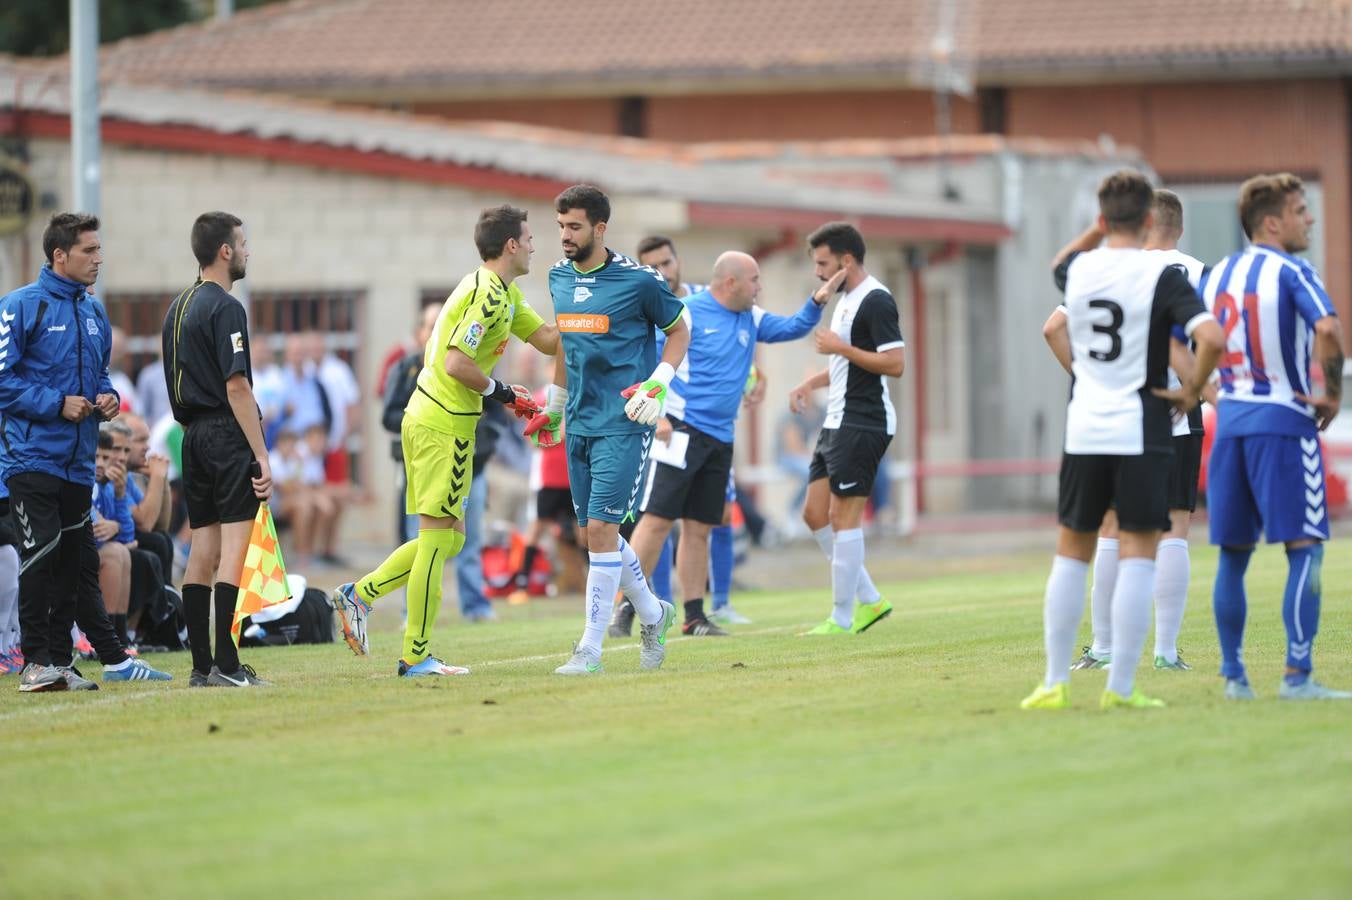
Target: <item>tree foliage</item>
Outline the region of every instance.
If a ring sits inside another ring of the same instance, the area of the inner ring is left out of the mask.
[[[67,52],[70,32],[70,4],[65,0],[3,0],[0,4],[0,52],[23,56],[57,56]],[[202,19],[213,14],[214,4],[209,0],[99,0],[100,42],[106,43]],[[271,0],[236,0],[235,9],[246,9]]]

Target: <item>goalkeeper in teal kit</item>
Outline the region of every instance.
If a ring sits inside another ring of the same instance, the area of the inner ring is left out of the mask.
[[[566,421],[565,437],[570,485],[578,521],[586,530],[590,564],[586,584],[584,632],[570,660],[554,671],[564,676],[601,673],[601,648],[616,590],[623,590],[640,619],[640,668],[657,669],[665,657],[666,634],[674,619],[674,607],[651,593],[634,551],[619,535],[619,525],[632,518],[646,468],[655,425],[663,410],[668,386],[689,345],[689,331],[682,318],[683,307],[658,273],[606,248],[604,238],[610,213],[609,199],[596,187],[578,184],[560,194],[555,203],[565,256],[549,272],[549,285],[562,344],[545,411],[531,420],[525,433],[539,447],[556,445],[561,422]],[[667,335],[660,363],[657,359],[654,326]]]

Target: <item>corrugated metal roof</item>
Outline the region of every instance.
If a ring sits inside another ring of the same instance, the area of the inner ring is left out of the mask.
[[[449,123],[444,120],[244,93],[112,83],[102,87],[101,113],[106,118],[148,125],[167,125],[387,154],[409,159],[476,167],[567,182],[594,181],[614,193],[662,196],[709,203],[886,217],[981,223],[999,222],[988,208],[898,194],[893,188],[888,169],[900,159],[931,156],[943,150],[966,155],[1013,151],[1096,154],[1088,143],[1053,145],[1035,141],[1008,142],[996,137],[962,137],[942,144],[932,139],[905,141],[839,141],[819,145],[750,143],[684,145],[577,133],[506,123]],[[69,88],[63,77],[0,59],[0,108],[69,115]]]

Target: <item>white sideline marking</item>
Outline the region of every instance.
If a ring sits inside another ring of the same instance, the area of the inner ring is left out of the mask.
[[[571,656],[571,651],[562,651],[553,653],[506,659],[484,661],[476,664],[478,666],[506,665],[527,662],[541,662],[562,657],[566,659]],[[814,623],[806,623],[797,625],[779,626],[750,630],[731,632],[730,636],[770,634],[810,627]],[[640,648],[640,643],[632,642],[628,643],[612,645],[605,648],[606,651],[616,651]],[[668,637],[668,643],[698,639],[697,636],[683,635]],[[715,641],[719,638],[710,638]]]
[[[106,695],[84,701],[69,701],[15,710],[0,715],[0,722],[28,716],[44,716],[71,710],[84,710],[119,703],[126,704],[164,696],[163,690],[157,689],[141,691],[134,694]],[[546,661],[560,658],[567,659],[572,651],[560,651],[553,653],[484,661],[472,664],[471,668]],[[764,635],[796,630],[809,627],[813,622],[733,632],[731,636],[746,635]],[[608,651],[632,650],[641,647],[637,641],[609,646]],[[668,638],[668,643],[693,640],[696,636],[679,635]]]

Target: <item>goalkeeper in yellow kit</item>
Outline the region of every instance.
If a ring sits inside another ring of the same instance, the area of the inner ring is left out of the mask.
[[[461,281],[444,305],[424,352],[423,367],[403,419],[401,436],[407,482],[406,509],[420,516],[418,537],[397,548],[377,569],[354,582],[341,585],[335,592],[347,643],[359,656],[368,652],[366,621],[373,601],[407,584],[407,621],[398,673],[402,677],[468,675],[468,668],[448,664],[430,654],[429,641],[440,604],[443,566],[464,546],[464,510],[471,483],[475,428],[486,398],[503,403],[524,419],[538,412],[528,388],[496,382],[490,375],[512,334],[550,356],[557,351],[560,335],[527,304],[514,280],[528,272],[533,246],[526,212],[507,205],[483,210],[475,229],[475,244],[484,263]]]

